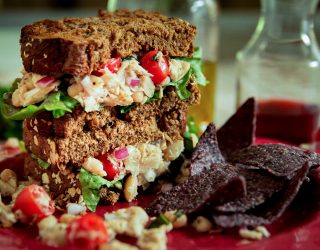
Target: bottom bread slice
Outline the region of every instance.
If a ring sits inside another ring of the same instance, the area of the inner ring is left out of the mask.
[[[134,145],[128,145],[123,148],[128,154],[122,159],[116,158],[116,154],[111,152],[107,157],[110,162],[118,167],[119,172],[113,180],[107,180],[109,176],[106,169],[106,176],[101,176],[101,171],[95,164],[93,160],[90,166],[85,163],[83,167],[73,166],[67,166],[61,169],[54,165],[44,165],[39,158],[30,153],[26,156],[24,168],[24,174],[26,178],[30,177],[39,182],[45,187],[55,201],[56,206],[63,208],[69,203],[84,203],[89,209],[96,206],[96,204],[100,199],[102,203],[113,204],[120,198],[129,202],[135,199],[138,193],[138,189],[145,189],[159,176],[167,172],[170,162],[178,158],[185,147],[182,139],[169,144],[165,140],[148,143],[142,143]]]
[[[114,108],[106,108],[98,112],[93,112],[87,113],[79,108],[59,119],[54,119],[50,113],[46,112],[41,113],[37,116],[25,120],[23,128],[24,139],[27,150],[48,163],[52,165],[57,165],[62,171],[65,166],[74,165],[81,166],[87,157],[95,157],[99,155],[127,145],[133,145],[142,142],[146,143],[164,139],[170,142],[179,140],[184,132],[186,125],[187,114],[189,106],[199,103],[200,95],[196,86],[190,84],[191,97],[186,100],[180,100],[174,89],[167,88],[162,99],[157,101],[146,103],[142,105],[137,105],[121,116]]]

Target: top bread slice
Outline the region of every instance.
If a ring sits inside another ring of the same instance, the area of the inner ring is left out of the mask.
[[[99,17],[83,18],[67,18],[60,20],[42,20],[26,26],[22,28],[20,41],[21,45],[21,54],[24,67],[27,72],[32,72],[44,75],[60,76],[64,74],[77,75],[81,76],[89,74],[107,61],[110,57],[127,57],[137,52],[155,50],[165,51],[170,56],[176,56],[187,57],[192,55],[194,47],[193,43],[196,31],[195,27],[180,19],[164,16],[154,12],[146,12],[141,10],[135,11],[129,11],[124,10],[111,13],[100,10]]]

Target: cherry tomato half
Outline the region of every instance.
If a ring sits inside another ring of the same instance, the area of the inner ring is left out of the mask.
[[[119,69],[120,68],[122,63],[122,59],[119,57],[115,58],[108,59],[106,64],[101,65],[99,69],[92,72],[92,75],[98,76],[99,77],[105,74],[106,68],[113,73],[116,73]]]
[[[149,73],[153,75],[152,80],[155,85],[160,85],[163,80],[168,76],[169,72],[169,68],[167,58],[160,51],[156,50],[148,52],[141,60],[141,63],[142,67],[146,69]]]
[[[25,223],[33,222],[37,222],[46,217],[53,214],[55,211],[54,203],[53,202],[43,187],[35,184],[31,184],[33,185],[28,186],[23,190],[19,193],[15,201],[13,208],[14,211],[20,210],[22,212],[22,216],[21,220]]]
[[[106,179],[110,181],[114,180],[115,177],[120,173],[120,169],[118,164],[116,163],[112,163],[108,158],[108,154],[104,154],[99,156],[98,155],[97,159],[102,162],[104,170],[107,174]]]
[[[79,247],[86,249],[95,249],[99,246],[103,244],[108,242],[108,233],[102,218],[94,214],[87,214],[71,222],[67,227],[67,240],[69,245]]]

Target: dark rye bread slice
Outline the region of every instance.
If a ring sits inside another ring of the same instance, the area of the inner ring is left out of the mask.
[[[213,221],[219,226],[225,228],[229,228],[241,226],[254,226],[271,223],[280,217],[296,196],[304,180],[305,180],[310,167],[310,163],[306,163],[301,167],[299,168],[291,180],[287,180],[283,189],[277,193],[261,205],[249,210],[244,213],[221,214],[213,213],[212,216]]]
[[[141,143],[153,142],[159,140],[165,140],[169,142],[174,142],[181,139],[186,125],[187,110],[190,105],[199,103],[200,95],[198,89],[190,84],[192,96],[186,101],[180,100],[173,88],[168,88],[163,98],[159,101],[151,102],[136,106],[132,109],[123,117],[119,117],[113,108],[108,107],[98,112],[93,112],[87,113],[79,108],[59,119],[53,119],[50,114],[40,113],[38,117],[26,119],[23,124],[23,130],[24,140],[27,150],[48,163],[59,166],[62,169],[69,164],[80,166],[88,156],[93,157],[111,151],[116,148]]]
[[[70,168],[64,170],[60,170],[52,166],[46,169],[40,166],[37,161],[32,158],[30,154],[28,154],[25,159],[24,168],[24,177],[26,178],[31,177],[35,180],[41,183],[47,191],[49,191],[51,197],[55,202],[56,205],[63,207],[69,202],[74,202],[79,203],[80,199],[81,191],[78,172]]]
[[[79,179],[79,169],[75,167],[76,168],[69,168],[61,171],[60,169],[54,166],[50,166],[49,168],[45,169],[39,165],[37,161],[35,160],[28,154],[25,158],[25,161],[23,174],[25,179],[31,177],[35,180],[39,182],[50,193],[50,197],[54,200],[56,206],[63,208],[70,202],[75,203],[81,203],[83,202],[81,186]],[[100,188],[100,199],[101,203],[108,204],[112,204],[116,203],[119,198],[119,193],[117,193],[104,187]],[[21,173],[21,168],[19,172]]]
[[[146,208],[147,214],[154,215],[167,211],[180,210],[187,214],[198,212],[206,207],[206,205],[218,205],[219,202],[224,203],[232,200],[236,198],[245,196],[246,193],[245,182],[244,178],[237,173],[232,165],[225,163],[215,163],[217,164],[212,164],[210,168],[204,169],[197,175],[190,176],[188,180],[182,184],[176,186],[170,191],[161,194]],[[234,192],[230,192],[231,189]]]
[[[282,144],[262,144],[258,145],[252,145],[246,148],[240,150],[231,155],[228,159],[230,163],[237,163],[245,165],[249,168],[256,169],[262,169],[267,171],[273,175],[277,176],[281,176],[290,179],[301,166],[306,162],[310,162],[310,167],[315,167],[320,165],[320,154],[295,147]]]
[[[192,55],[194,47],[193,43],[196,31],[196,28],[183,20],[171,17],[166,17],[157,13],[147,12],[140,10],[132,12],[123,10],[112,13],[101,12],[100,17],[82,18],[67,18],[60,20],[42,20],[26,26],[22,28],[20,41],[21,45],[21,54],[24,67],[27,72],[34,72],[40,74],[58,76],[64,74],[78,75],[82,76],[90,73],[104,63],[111,57],[126,57],[130,56],[134,53],[141,51],[157,50],[164,51],[170,56],[176,56],[187,57]]]

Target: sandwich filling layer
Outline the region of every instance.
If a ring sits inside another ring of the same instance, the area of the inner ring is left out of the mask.
[[[97,111],[103,106],[127,106],[136,103],[144,103],[154,95],[155,91],[160,89],[160,87],[171,81],[175,81],[179,80],[187,73],[190,68],[190,63],[174,59],[169,59],[169,75],[157,86],[152,80],[153,75],[143,68],[136,59],[132,58],[122,62],[119,68],[115,72],[115,69],[111,70],[107,67],[101,69],[83,77],[77,76],[73,76],[70,80],[70,85],[67,89],[68,95],[79,102],[86,112]],[[23,107],[40,102],[45,100],[49,93],[58,90],[61,80],[48,76],[24,72],[23,76],[19,85],[12,95],[12,104],[17,107]]]
[[[42,75],[31,72],[23,72],[22,78],[16,80],[11,92],[5,96],[5,104],[3,108],[4,114],[9,118],[16,120],[24,119],[31,116],[35,113],[43,110],[52,112],[55,118],[59,118],[67,112],[71,112],[77,105],[81,105],[86,112],[98,111],[105,107],[112,107],[116,106],[127,107],[138,104],[142,104],[162,98],[164,89],[170,86],[174,86],[179,97],[182,100],[189,98],[191,93],[188,91],[187,86],[192,76],[198,84],[205,85],[206,81],[201,71],[202,70],[201,53],[197,50],[192,58],[180,57],[171,58],[165,55],[160,51],[155,50],[131,55],[133,56],[126,58],[112,58],[95,70],[90,75],[78,76],[63,75],[60,77],[55,77],[48,75]]]

